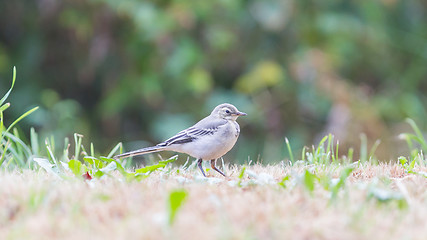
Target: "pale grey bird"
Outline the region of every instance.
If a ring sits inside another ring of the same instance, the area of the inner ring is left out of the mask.
[[[230,151],[237,141],[240,131],[239,125],[236,121],[238,117],[248,115],[245,113],[240,111],[234,106],[232,104],[224,103],[215,107],[211,114],[198,122],[193,126],[186,129],[178,133],[165,141],[154,146],[141,149],[121,154],[114,157],[115,159],[163,151],[173,151],[187,154],[197,159],[198,159],[198,165],[204,177],[206,177],[205,173],[202,167],[202,160],[210,160],[212,168],[224,176],[226,175],[215,167],[215,161]]]

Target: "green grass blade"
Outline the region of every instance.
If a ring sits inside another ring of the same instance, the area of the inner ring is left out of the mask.
[[[290,180],[290,176],[288,175],[286,175],[279,183],[278,181],[278,185],[282,187],[282,188],[286,188],[286,182]]]
[[[244,175],[246,170],[246,166],[243,166],[238,177],[239,181],[238,180],[237,186],[239,187],[243,186],[241,184],[243,180]]]
[[[169,225],[172,225],[174,223],[176,216],[177,213],[179,209],[185,201],[187,197],[188,193],[184,190],[173,190],[169,195],[168,203],[169,207],[169,218],[168,216],[169,222],[168,220]]]
[[[160,168],[164,168],[165,167],[167,163],[160,163],[152,165],[151,165],[137,169],[136,168],[135,173],[140,174],[144,174],[153,172]],[[166,159],[165,161],[167,161]]]
[[[350,163],[351,162],[353,161],[354,149],[353,148],[350,148],[349,147],[347,156]]]
[[[30,130],[30,137],[32,153],[35,155],[39,155],[39,146],[38,135],[33,127]]]
[[[121,142],[117,144],[110,152],[107,156],[107,158],[112,158],[116,151],[117,153],[117,150],[121,150],[119,151],[122,152],[122,144]]]
[[[159,163],[162,164],[166,164],[174,162],[178,159],[178,155],[175,155],[170,158],[165,160],[160,160]]]
[[[0,111],[0,134],[2,135],[5,130],[4,124],[3,121],[3,113],[4,112]]]
[[[336,163],[339,159],[339,143],[338,139],[336,145],[335,158],[335,162],[333,163]]]
[[[94,152],[94,146],[92,142],[90,146],[91,157],[95,157],[95,152],[94,154],[95,150]]]
[[[350,175],[354,169],[353,167],[347,167],[341,171],[340,177],[338,181],[332,188],[332,199],[335,199],[337,196],[339,188],[340,189],[344,187],[345,186],[345,182],[346,180]]]
[[[328,136],[328,140],[326,154],[331,157],[332,157],[332,160],[335,161],[333,151],[334,147],[333,146],[333,140],[334,138],[332,134],[329,134]],[[328,157],[328,163],[330,163],[330,159]]]
[[[28,111],[22,115],[11,124],[6,130],[1,133],[0,143],[2,141],[3,141],[4,138],[7,133],[11,130],[14,125],[15,125],[24,118],[39,108],[37,107],[34,108]]]
[[[0,169],[1,167],[2,166],[5,159],[8,148],[10,144],[10,140],[9,140],[4,144],[4,148],[2,150],[2,154],[0,158]]]
[[[308,170],[306,170],[304,174],[304,177],[303,182],[305,187],[309,192],[311,195],[314,190],[315,186],[315,184],[316,176],[313,174]]]
[[[319,143],[317,148],[313,153],[313,161],[318,164],[324,164],[325,152],[324,143],[325,145],[326,140],[328,140],[329,136],[326,136],[322,138],[322,139]]]
[[[305,161],[306,153],[306,147],[304,146],[302,150],[302,154],[301,159],[303,161]]]
[[[36,106],[38,107],[35,107],[31,109],[23,114],[17,119],[7,128],[5,132],[9,132],[14,126],[24,118],[32,113],[38,109],[40,107]]]
[[[46,143],[46,148],[50,157],[52,161],[56,166],[56,168],[57,168],[59,172],[64,172],[64,168],[61,163],[58,159],[56,159],[54,155],[51,147],[47,139],[46,140],[45,145]]]
[[[3,112],[10,107],[10,103],[7,103],[5,104],[0,107],[0,112]]]
[[[373,145],[369,154],[369,160],[372,160],[374,157],[374,155],[377,149],[381,142],[379,139],[375,141],[374,145]]]
[[[292,151],[290,144],[290,143],[287,137],[285,137],[285,142],[287,147],[291,162],[293,163],[294,161],[294,159]]]
[[[69,150],[70,146],[69,139],[67,136],[64,140],[64,147],[62,159],[63,162],[68,162],[70,160],[69,157]]]
[[[75,146],[75,150],[74,159],[78,160],[79,159],[80,149],[81,148],[83,135],[81,135],[76,133],[74,134]]]
[[[417,136],[416,140],[421,144],[423,150],[426,151],[427,151],[427,143],[421,131],[418,127],[414,120],[408,118],[406,121],[411,127],[415,133],[416,137]]]
[[[360,160],[363,164],[364,163],[368,160],[367,151],[367,136],[365,134],[361,134],[360,137],[361,142],[360,151]]]
[[[14,139],[16,139],[22,142],[22,144],[18,144],[17,141],[14,141],[15,148],[17,153],[18,153],[20,158],[23,159],[24,159],[24,150],[22,149],[22,145],[26,145],[25,146],[27,145],[21,141],[18,131],[15,127],[13,130],[13,134],[9,135],[14,137]],[[28,156],[31,155],[30,149],[28,152]]]
[[[6,99],[7,99],[11,92],[14,86],[16,78],[16,68],[14,65],[13,71],[13,75],[12,84],[10,88],[7,93],[3,96],[4,97],[0,99],[0,105],[1,107]]]
[[[25,168],[25,165],[28,159],[31,155],[31,149],[20,139],[18,134],[17,136],[10,133],[5,133],[4,137],[8,139],[8,142],[10,142],[10,144],[6,150],[5,148],[4,153],[7,150],[11,153],[13,157],[11,159],[15,161],[16,165],[20,168]]]

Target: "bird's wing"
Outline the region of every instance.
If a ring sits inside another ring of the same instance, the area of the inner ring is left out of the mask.
[[[186,143],[191,142],[201,137],[214,134],[216,131],[227,123],[227,121],[223,119],[204,119],[199,122],[193,126],[178,133],[174,136],[159,144],[156,146],[169,146],[173,144],[182,144]]]

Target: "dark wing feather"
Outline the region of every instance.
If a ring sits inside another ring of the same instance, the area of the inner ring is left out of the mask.
[[[227,121],[218,121],[220,122],[215,121],[208,124],[202,123],[203,120],[198,123],[192,127],[191,127],[180,132],[174,136],[159,144],[156,146],[168,146],[174,144],[181,144],[191,142],[203,136],[207,135],[211,135],[215,133],[220,127],[227,123]]]

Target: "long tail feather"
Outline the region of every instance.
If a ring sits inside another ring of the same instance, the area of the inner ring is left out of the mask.
[[[149,147],[125,153],[114,156],[113,158],[116,159],[127,157],[130,157],[138,155],[142,155],[144,154],[156,152],[162,151],[166,148],[163,146],[152,146],[154,147]]]

